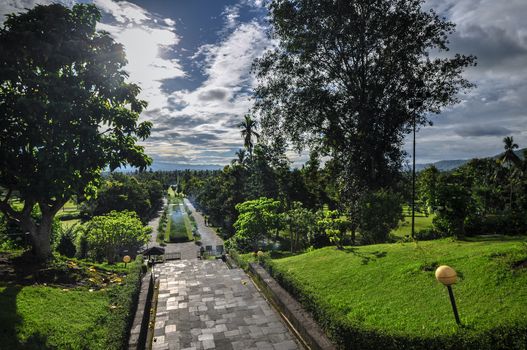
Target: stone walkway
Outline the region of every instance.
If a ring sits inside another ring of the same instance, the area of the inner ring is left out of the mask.
[[[157,266],[156,274],[160,281],[154,336],[153,349],[173,349],[177,350],[190,349],[226,349],[231,350],[262,349],[277,350],[300,349],[294,338],[277,314],[262,297],[246,274],[240,269],[230,269],[220,260],[195,260],[170,261]]]
[[[202,214],[196,210],[192,203],[186,198],[184,200],[185,204],[190,210],[196,222],[198,230],[201,236],[202,245],[205,246],[209,245],[212,246],[223,245],[224,243],[222,239],[217,235],[214,229],[210,227],[205,225],[205,221]]]

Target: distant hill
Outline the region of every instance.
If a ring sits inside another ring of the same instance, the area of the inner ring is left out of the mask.
[[[420,164],[416,164],[416,171],[421,171],[428,167],[433,165],[441,171],[447,171],[455,169],[467,163],[471,159],[459,159],[457,160],[443,160],[436,162],[432,163]],[[515,151],[515,154],[523,160],[523,156],[524,150],[527,150],[527,147],[519,150]],[[498,159],[502,157],[503,153],[490,157],[486,158],[491,158]]]
[[[158,161],[154,161],[151,167],[146,170],[149,170],[150,168],[154,171],[162,171],[189,170],[220,170],[224,168],[224,166],[216,164],[207,164],[209,165],[201,164],[179,164],[175,163]],[[134,172],[137,168],[126,167],[124,168],[120,168],[115,171],[121,172],[125,173]]]

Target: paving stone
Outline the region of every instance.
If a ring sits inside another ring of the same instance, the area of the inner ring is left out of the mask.
[[[294,338],[275,311],[267,303],[256,289],[245,273],[240,269],[229,269],[221,260],[195,260],[170,261],[156,266],[160,282],[160,295],[156,317],[155,332],[156,342],[152,344],[154,349],[197,349],[244,350],[248,349],[269,350],[279,350],[300,349]],[[244,285],[241,281],[249,282]]]

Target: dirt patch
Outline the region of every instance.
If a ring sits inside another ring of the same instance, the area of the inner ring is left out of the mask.
[[[513,270],[527,269],[527,259],[525,259],[520,261],[519,261],[513,264],[512,267]]]

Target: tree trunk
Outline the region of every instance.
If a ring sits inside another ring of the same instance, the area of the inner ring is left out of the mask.
[[[39,225],[30,225],[32,226],[29,230],[31,237],[33,247],[33,251],[35,255],[38,260],[45,260],[51,256],[51,235],[52,225],[54,214],[50,213],[42,213],[42,217]]]
[[[291,224],[287,225],[289,226],[290,238],[290,252],[293,253],[294,253],[294,241],[292,225]]]

